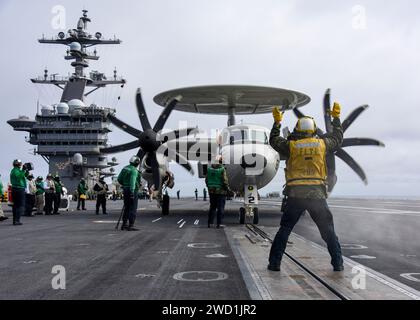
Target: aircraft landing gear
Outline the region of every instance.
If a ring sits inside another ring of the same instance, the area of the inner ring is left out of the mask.
[[[258,190],[256,185],[245,185],[244,196],[244,204],[245,206],[240,208],[239,213],[239,223],[244,225],[248,217],[252,218],[252,223],[254,224],[258,224],[259,222],[259,213],[258,208],[255,206],[258,205]]]
[[[246,211],[245,208],[241,207],[239,210],[239,223],[241,224],[245,224]]]
[[[245,224],[248,216],[250,220],[252,217],[252,223],[254,224],[258,224],[259,220],[259,212],[257,207],[253,207],[248,205],[245,206],[247,207],[241,207],[239,210],[239,223],[241,224]]]
[[[253,224],[256,224],[254,225],[258,224],[259,220],[259,211],[257,207],[254,207],[253,210]]]

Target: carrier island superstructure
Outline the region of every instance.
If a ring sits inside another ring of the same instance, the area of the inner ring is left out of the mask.
[[[42,77],[31,79],[33,83],[40,85],[54,85],[62,90],[61,100],[53,105],[44,106],[38,111],[34,120],[26,116],[22,116],[8,121],[15,131],[25,131],[30,133],[27,142],[36,146],[35,153],[43,157],[49,165],[49,173],[58,174],[69,192],[74,192],[81,178],[85,178],[90,184],[101,175],[112,176],[113,166],[117,165],[115,157],[110,162],[107,157],[101,154],[100,149],[106,146],[111,125],[108,119],[108,114],[114,114],[116,110],[108,106],[86,105],[86,97],[97,90],[110,85],[118,85],[123,87],[126,82],[123,78],[118,77],[115,69],[112,78],[107,78],[104,74],[97,71],[85,72],[90,60],[98,60],[97,51],[89,52],[88,48],[99,45],[112,44],[120,44],[121,40],[114,38],[105,40],[99,31],[92,35],[87,31],[87,25],[91,20],[87,15],[87,11],[83,9],[83,15],[79,18],[76,29],[71,29],[66,33],[60,31],[56,37],[49,39],[43,37],[37,41],[43,44],[60,44],[68,47],[65,60],[71,61],[74,72],[67,77],[60,78],[55,75],[49,75],[46,69]]]

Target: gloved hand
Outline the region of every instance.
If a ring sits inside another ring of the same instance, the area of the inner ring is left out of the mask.
[[[283,116],[283,112],[280,111],[279,106],[278,108],[277,106],[273,108],[272,112],[275,123],[280,123],[282,120]]]
[[[339,103],[338,102],[334,102],[333,108],[331,112],[331,116],[334,118],[339,118],[340,116],[341,111],[341,107]]]

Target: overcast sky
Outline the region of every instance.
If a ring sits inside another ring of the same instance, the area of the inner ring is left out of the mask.
[[[83,8],[88,9],[92,23],[87,27],[90,32],[100,31],[107,38],[115,35],[124,41],[120,46],[99,46],[97,50],[101,58],[98,62],[91,62],[91,68],[111,75],[114,68],[129,81],[123,90],[118,87],[106,89],[92,96],[88,101],[116,108],[118,117],[137,127],[140,123],[135,113],[134,98],[136,88],[141,86],[149,118],[153,124],[162,109],[153,103],[153,97],[160,92],[179,87],[216,84],[234,84],[261,85],[291,89],[307,93],[313,101],[301,110],[315,117],[319,125],[323,127],[321,110],[323,94],[326,88],[332,88],[333,98],[341,103],[343,118],[360,104],[369,104],[370,108],[360,117],[346,133],[347,137],[374,137],[384,142],[387,148],[355,147],[346,149],[368,173],[369,185],[365,187],[355,173],[339,160],[336,165],[339,179],[334,195],[399,196],[420,196],[420,130],[419,126],[420,50],[420,3],[413,1],[329,1],[207,0],[67,1],[32,1],[0,0],[0,23],[3,39],[0,61],[2,74],[0,140],[1,148],[0,167],[3,183],[7,182],[13,159],[18,158],[35,163],[35,175],[47,175],[47,166],[40,157],[31,155],[32,146],[24,141],[25,133],[14,132],[6,121],[19,115],[35,116],[37,99],[43,104],[58,103],[61,91],[54,87],[34,85],[28,79],[42,74],[45,66],[52,73],[66,75],[73,70],[63,58],[66,47],[40,44],[36,41],[41,35],[52,36],[61,31],[53,28],[54,17],[53,8],[59,4],[65,8],[66,30],[75,26]],[[177,128],[179,121],[188,120],[189,125],[197,125],[205,131],[223,127],[227,119],[223,116],[193,115],[174,111],[166,125],[170,128]],[[202,190],[204,183],[171,163],[176,179],[174,191],[181,189],[184,195],[191,194],[196,186]],[[271,127],[272,119],[270,114],[258,116],[244,116],[236,119]],[[131,137],[116,128],[110,135],[110,143],[117,144],[130,141]],[[280,189],[284,182],[281,171],[275,179],[262,193]],[[285,117],[284,124],[292,128],[296,120],[290,111]],[[117,154],[120,163],[126,163],[132,152]]]

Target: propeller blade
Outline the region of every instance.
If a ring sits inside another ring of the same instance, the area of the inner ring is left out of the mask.
[[[335,154],[335,155],[342,160],[353,169],[356,173],[362,180],[367,186],[367,182],[368,183],[366,175],[363,170],[360,166],[347,152],[340,148],[340,150],[339,148]]]
[[[142,132],[142,131],[139,130],[131,126],[119,119],[113,115],[112,114],[108,114],[108,118],[112,124],[113,124],[124,131],[135,137],[139,137]]]
[[[343,142],[341,147],[343,148],[345,147],[356,146],[376,146],[385,147],[385,144],[375,139],[365,138],[345,138],[344,137]]]
[[[306,116],[298,109],[298,108],[294,108],[293,111],[297,118],[302,118]]]
[[[150,164],[152,171],[153,178],[153,182],[155,187],[155,190],[158,190],[160,187],[161,179],[159,167],[159,164],[157,160],[156,153],[154,152],[150,152],[149,154],[148,152],[148,157],[150,160]]]
[[[103,148],[99,151],[101,151],[101,153],[108,154],[116,153],[126,151],[137,148],[141,145],[140,144],[139,140],[134,140],[134,141],[127,143],[119,145],[108,147]]]
[[[326,131],[328,133],[332,132],[333,128],[332,128],[330,112],[331,110],[331,89],[327,89],[327,90],[324,96],[323,105],[324,119]]]
[[[139,88],[137,89],[136,98],[136,105],[139,118],[142,125],[143,130],[146,130],[151,129],[151,126],[146,113],[144,104],[142,98],[141,89]]]
[[[362,113],[370,106],[366,105],[363,105],[357,108],[353,111],[350,114],[344,121],[342,124],[344,133],[350,126],[360,115]]]
[[[153,128],[154,131],[157,132],[161,130],[164,126],[169,116],[173,110],[176,106],[179,101],[181,100],[181,96],[178,96],[173,99],[170,102],[163,110],[155,124]]]
[[[180,129],[168,132],[158,134],[157,140],[162,141],[163,143],[184,137],[189,136],[189,135],[199,133],[199,129],[197,128],[183,128],[185,129]]]

